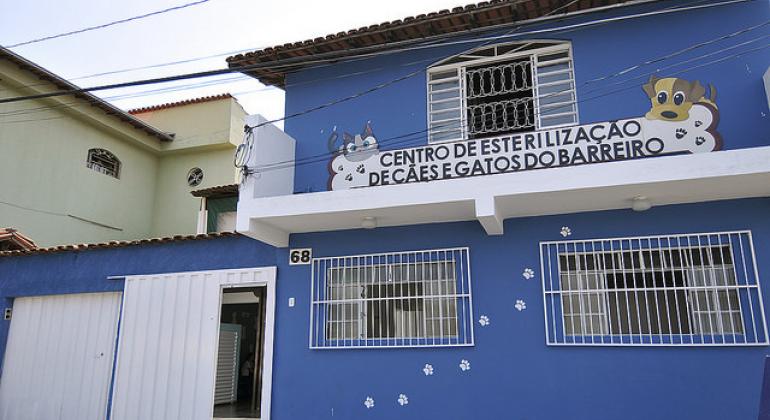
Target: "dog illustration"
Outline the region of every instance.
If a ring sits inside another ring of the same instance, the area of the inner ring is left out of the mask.
[[[660,78],[653,75],[643,87],[644,91],[651,100],[652,107],[645,117],[650,120],[677,121],[683,121],[688,119],[690,110],[694,104],[707,104],[713,106],[716,111],[716,90],[713,85],[709,85],[710,94],[709,99],[705,97],[706,89],[697,81],[692,82],[678,78]]]

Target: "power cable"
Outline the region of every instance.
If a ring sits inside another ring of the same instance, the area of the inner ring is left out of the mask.
[[[284,169],[288,167],[298,166],[322,162],[335,155],[337,152],[330,152],[293,160],[277,162],[261,167],[254,168],[254,172],[262,172],[272,170]],[[747,54],[770,48],[770,43],[761,46],[730,55],[704,63],[674,72],[672,75],[679,74],[740,57]],[[565,106],[576,104],[598,99],[637,87],[638,86],[628,86],[598,95],[591,97],[568,103]],[[432,128],[415,132],[407,133],[406,136],[431,132]],[[383,144],[393,145],[398,143],[388,144],[388,138],[382,141],[378,141],[378,145]],[[449,144],[466,140],[459,140],[441,143],[444,144]],[[642,77],[647,76],[657,73],[652,71],[650,74],[639,76]],[[428,135],[419,137],[420,141]],[[396,136],[389,139],[398,138],[402,136]]]
[[[125,23],[150,17],[166,13],[199,5],[211,1],[209,0],[198,0],[196,1],[164,9],[148,13],[114,21],[102,24],[83,28],[71,31],[34,39],[9,45],[5,47],[10,49],[41,42],[87,32],[105,28]]]
[[[251,65],[230,67],[230,68],[183,74],[179,75],[125,82],[96,86],[88,88],[81,88],[62,90],[24,96],[0,99],[0,103],[7,103],[25,100],[46,98],[81,93],[168,82],[196,78],[206,77],[235,72],[241,72],[263,68],[274,68],[281,65],[302,64],[309,63],[302,57],[295,57],[267,63],[259,63]],[[412,47],[395,50],[382,51],[374,55],[398,52],[417,49],[434,48],[438,46],[457,45],[469,43],[475,43],[488,40],[498,40],[514,36],[549,33],[589,26],[610,22],[614,22],[636,18],[704,8],[721,6],[756,0],[727,0],[722,2],[702,5],[673,8],[668,9],[585,22],[560,27],[540,29],[512,35],[502,35],[476,39],[457,40],[452,42],[445,42],[438,45],[419,45]],[[368,54],[350,55],[337,52],[320,53],[315,56],[332,57],[325,60],[348,59],[372,55]],[[380,49],[387,48],[387,44],[380,44],[374,47]],[[364,50],[372,47],[363,47],[358,49]],[[313,61],[325,61],[324,59],[312,60]],[[460,36],[456,32],[452,36]]]

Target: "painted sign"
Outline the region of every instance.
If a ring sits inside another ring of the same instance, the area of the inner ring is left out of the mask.
[[[289,253],[289,265],[306,265],[312,263],[312,248],[299,248],[297,249],[291,249]]]
[[[414,148],[393,150],[380,150],[370,124],[366,124],[362,134],[354,136],[345,133],[343,145],[338,149],[329,164],[329,190],[337,190],[361,187],[421,182],[549,168],[572,166],[676,154],[713,152],[722,148],[721,137],[716,129],[720,117],[715,102],[715,88],[710,86],[710,98],[705,98],[705,89],[700,83],[672,78],[661,79],[653,77],[642,88],[651,100],[651,110],[642,117],[522,133],[514,133],[479,139],[437,144]],[[330,146],[336,142],[336,134],[329,140]]]

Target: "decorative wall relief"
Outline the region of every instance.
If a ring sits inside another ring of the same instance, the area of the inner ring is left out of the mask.
[[[560,231],[560,235],[566,238],[572,234],[572,232],[570,228],[566,226],[563,226]]]
[[[522,274],[523,278],[527,280],[534,278],[535,274],[534,270],[530,268],[525,268],[525,269]]]
[[[369,121],[367,122],[361,134],[351,135],[345,131],[342,144],[338,146],[338,134],[335,128],[328,140],[327,146],[333,157],[328,166],[330,176],[328,182],[328,189],[333,190],[345,189],[368,182],[367,167],[371,167],[379,154],[378,144]]]
[[[374,407],[375,403],[372,397],[368,396],[367,397],[364,402],[365,407],[368,409],[370,409]]]
[[[644,116],[522,133],[500,134],[484,138],[429,145],[412,148],[380,151],[368,122],[362,134],[354,136],[346,133],[342,147],[337,147],[336,131],[328,141],[334,154],[330,162],[328,186],[330,190],[420,182],[560,167],[583,165],[667,155],[711,152],[722,149],[722,139],[717,130],[719,112],[716,103],[716,89],[710,85],[708,94],[700,82],[674,78],[660,78],[653,76],[642,88],[652,106]]]
[[[489,317],[485,315],[481,315],[478,322],[482,327],[490,325],[490,321]]]
[[[462,359],[459,365],[460,369],[464,372],[469,370],[471,369],[470,362],[467,360],[466,359]]]
[[[434,369],[432,365],[430,364],[425,364],[425,365],[422,370],[425,376],[429,376],[433,375],[434,371]]]
[[[518,299],[517,299],[515,304],[514,306],[518,311],[522,311],[526,309],[526,304],[524,300]]]
[[[397,401],[400,406],[404,406],[408,404],[408,399],[407,395],[403,394],[400,394],[397,400]]]

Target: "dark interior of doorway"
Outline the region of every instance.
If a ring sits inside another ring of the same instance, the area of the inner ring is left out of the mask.
[[[221,328],[224,329],[227,323],[229,327],[240,326],[241,335],[237,365],[237,391],[233,402],[214,405],[214,418],[260,418],[262,379],[261,381],[264,335],[264,305],[265,287],[234,287],[224,289],[220,317]]]

